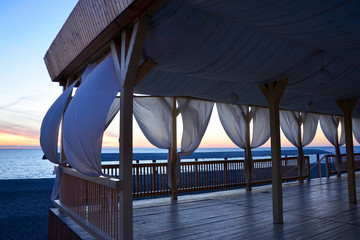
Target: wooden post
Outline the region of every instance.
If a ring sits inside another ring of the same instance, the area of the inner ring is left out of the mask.
[[[283,223],[283,213],[282,190],[282,164],[281,153],[280,130],[279,107],[280,101],[288,80],[284,79],[276,82],[258,85],[269,103],[270,117],[271,144],[272,170],[272,187],[273,209],[273,219],[274,223]]]
[[[247,111],[246,115],[247,119],[246,120],[245,141],[246,145],[245,152],[245,167],[246,185],[246,189],[247,191],[251,191],[252,171],[252,155],[250,143],[250,123],[252,119],[252,114],[251,114],[249,106],[247,106]]]
[[[177,127],[176,123],[177,115],[176,103],[176,99],[174,96],[173,100],[172,111],[172,133],[171,150],[170,148],[171,154],[171,181],[171,200],[177,200],[178,191],[177,178],[176,180],[177,162]]]
[[[329,163],[328,156],[325,156],[326,171],[326,177],[329,178],[330,178],[329,167]]]
[[[150,21],[149,16],[144,16],[135,24],[130,38],[129,32],[125,30],[123,31],[121,41],[117,41],[113,40],[111,43],[111,51],[117,76],[120,83],[120,123],[119,156],[119,178],[122,183],[122,190],[119,190],[119,239],[133,239],[133,218],[132,177],[132,162],[133,158],[132,154],[133,146],[132,126],[133,112],[133,88],[138,71],[138,68],[145,41],[146,34]]]
[[[354,107],[358,99],[359,98],[355,98],[353,99],[345,100],[336,102],[341,109],[344,114],[345,135],[346,145],[347,167],[348,186],[348,190],[349,202],[352,203],[356,203],[357,201],[356,192],[355,173],[353,144],[352,125],[352,119],[351,114]]]
[[[65,113],[62,114],[61,127],[60,142],[61,146],[60,151],[60,162],[65,162],[67,160],[66,157],[63,146],[63,129],[64,115]],[[63,92],[68,88],[72,79],[72,78],[69,77],[66,82],[66,84],[63,88]]]
[[[321,162],[319,162],[320,158],[319,154],[317,154],[317,158],[318,168],[317,167],[318,171],[318,177],[321,178],[322,177],[321,168]]]
[[[304,179],[303,175],[304,163],[304,157],[302,145],[302,130],[301,132],[302,118],[301,114],[299,111],[298,122],[298,158],[298,164],[299,182],[302,183],[303,183],[303,179]]]

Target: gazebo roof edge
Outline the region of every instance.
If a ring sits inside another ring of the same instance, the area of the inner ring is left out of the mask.
[[[49,48],[44,57],[45,63],[50,76],[53,82],[59,82],[61,86],[66,84],[66,79],[72,75],[77,74],[84,69],[88,63],[99,58],[104,54],[110,40],[116,37],[120,31],[140,17],[146,14],[150,14],[165,2],[164,0],[130,0],[120,1],[110,0],[103,4],[100,1],[92,2],[80,0],[71,13]]]

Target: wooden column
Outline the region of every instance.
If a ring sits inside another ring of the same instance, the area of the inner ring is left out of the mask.
[[[171,173],[170,171],[171,177],[171,200],[177,200],[178,192],[178,187],[176,179],[177,163],[177,126],[176,122],[177,116],[176,102],[176,98],[174,96],[172,106],[172,133],[171,150],[170,148],[171,156]]]
[[[63,128],[64,116],[66,109],[62,115],[61,124],[60,145],[61,143],[60,154],[60,162],[65,162],[67,160],[66,157],[63,146]],[[72,80],[72,78],[68,78],[64,87],[63,88],[63,92],[69,87],[70,83]]]
[[[133,87],[135,83],[141,56],[143,49],[147,30],[150,21],[149,17],[145,16],[135,23],[130,37],[129,31],[123,30],[121,41],[115,40],[111,41],[111,50],[118,79],[120,83],[120,123],[119,156],[119,178],[122,183],[122,190],[119,190],[119,239],[132,239],[133,235],[133,214],[132,181],[132,162],[133,158],[132,154],[133,148],[132,124],[133,114]]]
[[[250,123],[252,119],[252,114],[251,114],[249,106],[247,106],[247,120],[246,118],[247,124],[245,134],[246,139],[245,158],[245,167],[246,185],[246,189],[247,191],[251,191],[252,172],[253,171],[252,166],[252,156],[250,140]]]
[[[351,114],[354,107],[358,99],[359,98],[355,98],[353,99],[345,100],[336,102],[341,109],[344,114],[345,135],[346,145],[347,166],[348,184],[348,190],[349,202],[351,203],[355,203],[357,202],[356,191],[355,176],[354,155],[353,146],[352,123],[352,119]]]
[[[282,190],[282,166],[281,153],[280,130],[279,107],[280,101],[288,81],[287,78],[276,82],[258,85],[269,103],[270,117],[271,144],[272,170],[272,187],[273,209],[273,219],[274,223],[283,223],[283,213]]]
[[[299,182],[302,183],[303,183],[303,179],[304,179],[303,175],[304,161],[304,157],[302,145],[302,133],[301,129],[302,123],[302,117],[300,112],[299,111],[298,122],[298,143],[299,147],[298,148],[298,158],[299,176]]]

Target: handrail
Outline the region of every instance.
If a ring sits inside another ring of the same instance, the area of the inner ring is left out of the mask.
[[[317,166],[324,160],[325,160],[325,159],[327,155],[324,155],[321,159],[317,161],[317,163],[313,165],[310,169],[310,171]]]
[[[63,173],[65,173],[72,176],[95,183],[114,189],[122,190],[122,181],[116,178],[110,177],[101,176],[97,177],[92,177],[81,173],[72,168],[64,167],[60,166],[62,169]]]

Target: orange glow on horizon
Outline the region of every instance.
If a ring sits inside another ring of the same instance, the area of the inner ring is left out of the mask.
[[[32,138],[27,136],[14,134],[4,132],[0,131],[0,148],[23,148],[24,146],[29,147],[39,148],[39,139],[37,138]]]

